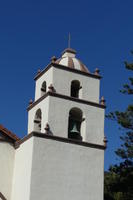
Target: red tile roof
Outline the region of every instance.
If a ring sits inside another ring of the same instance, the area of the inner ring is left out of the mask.
[[[20,138],[16,135],[10,131],[2,125],[0,123],[0,131],[2,132],[7,136],[13,140],[15,141],[13,142],[20,140]]]

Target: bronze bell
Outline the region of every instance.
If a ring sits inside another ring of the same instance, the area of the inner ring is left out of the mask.
[[[76,123],[75,122],[71,131],[69,132],[74,133],[80,134],[80,133],[77,129]]]
[[[72,130],[70,131],[70,135],[69,133],[71,139],[82,140],[82,138],[79,131],[78,131],[76,122],[74,122]]]

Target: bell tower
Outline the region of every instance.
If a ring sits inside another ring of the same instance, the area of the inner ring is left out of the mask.
[[[90,73],[88,69],[80,60],[76,58],[76,51],[69,48],[64,50],[60,58],[52,57],[51,62],[45,69],[41,71],[39,70],[37,75],[35,78],[36,85],[35,94],[35,102],[30,101],[30,104],[28,108],[28,133],[31,133],[33,131],[45,133],[47,128],[46,123],[50,130],[46,132],[52,134],[56,136],[73,139],[79,140],[87,142],[99,144],[103,145],[104,131],[104,115],[105,103],[104,98],[99,103],[99,93],[100,81],[101,77],[97,68],[94,73]]]
[[[42,71],[39,70],[35,78],[36,87],[35,88],[35,100],[30,102],[28,109],[28,135],[24,138],[16,143],[16,148],[14,169],[12,195],[11,200],[63,200],[103,200],[104,166],[104,151],[106,148],[106,138],[104,138],[104,123],[105,101],[103,97],[99,100],[100,78],[99,71],[97,68],[93,74],[88,69],[76,56],[76,51],[69,48],[62,53],[61,58],[52,57],[50,64]]]

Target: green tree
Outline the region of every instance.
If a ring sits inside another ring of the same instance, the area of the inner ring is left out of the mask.
[[[118,165],[111,166],[108,172],[105,173],[105,200],[132,200],[133,198],[133,101],[132,103],[128,105],[124,112],[120,111],[110,112],[111,113],[107,115],[107,118],[113,120],[118,123],[121,129],[122,129],[123,135],[119,138],[122,140],[122,144],[120,148],[118,148],[115,152],[122,160],[122,162]],[[129,77],[128,83],[124,84],[123,88],[120,92],[128,96],[133,94],[133,79],[132,75],[133,71],[133,63],[131,63],[125,62],[125,68],[130,71],[131,75],[131,77]]]

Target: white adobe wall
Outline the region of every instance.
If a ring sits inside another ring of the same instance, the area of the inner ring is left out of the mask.
[[[11,198],[11,190],[13,174],[14,162],[15,151],[14,147],[10,144],[5,142],[1,142],[0,145],[0,191],[6,198],[6,199],[10,200]]]
[[[99,98],[100,84],[100,80],[95,78],[90,77],[75,73],[60,69],[54,68],[56,67],[52,67],[36,81],[36,85],[35,100],[36,100],[41,97],[41,87],[43,82],[46,81],[47,83],[47,89],[48,91],[48,86],[52,83],[55,88],[57,93],[65,95],[70,96],[71,87],[71,83],[73,80],[77,80],[80,81],[82,88],[80,91],[80,98],[86,100],[99,103]]]
[[[55,97],[50,97],[49,113],[48,118],[48,122],[53,133],[53,134],[58,136],[67,138],[68,136],[68,121],[69,113],[72,108],[76,107],[81,109],[83,113],[83,117],[85,117],[84,126],[81,134],[83,137],[83,139],[84,141],[103,145],[104,131],[104,109],[88,105],[79,103],[72,101],[59,98]],[[86,134],[82,134],[85,132],[86,132]]]
[[[53,140],[34,137],[34,143],[33,160],[31,176],[31,181],[30,200],[66,200],[70,199],[75,200],[103,200],[103,194],[104,162],[104,150],[95,149],[91,148],[68,143],[60,142]],[[23,198],[18,198],[20,200]]]
[[[49,88],[50,84],[52,84],[53,80],[53,69],[51,66],[51,68],[38,79],[37,78],[35,89],[35,101],[41,97],[41,88],[44,81],[46,81],[47,85],[46,84],[47,88],[48,91],[48,86]]]
[[[79,81],[81,86],[82,86],[80,97],[82,99],[90,101],[99,103],[99,97],[100,85],[100,81],[101,80],[86,76],[84,76],[84,75],[71,72],[68,71],[55,68],[53,68],[53,85],[55,88],[57,93],[62,94],[69,96],[70,96],[71,87],[71,83],[73,80],[77,80]]]
[[[64,99],[55,97],[48,96],[29,111],[28,116],[28,133],[30,133],[35,130],[34,129],[34,119],[36,111],[40,108],[42,112],[42,125],[41,132],[44,133],[45,131],[44,129],[47,122],[49,123],[51,131],[54,134],[52,135],[68,138],[68,121],[69,113],[72,108],[76,107],[82,110],[83,114],[83,116],[85,119],[81,127],[81,134],[83,138],[83,141],[99,144],[103,145],[104,131],[104,118],[105,110],[101,108],[84,104]]]
[[[68,120],[69,112],[71,108],[76,107],[80,108],[83,112],[84,116],[86,120],[82,125],[82,133],[86,130],[86,134],[83,134],[83,140],[86,141],[95,143],[99,144],[103,144],[104,130],[104,109],[79,103],[73,102],[69,100],[65,100],[53,97],[47,97],[39,103],[28,112],[28,133],[34,131],[34,120],[36,111],[40,108],[42,112],[42,124],[41,131],[43,134],[46,123],[48,122],[54,135],[56,135],[67,138]],[[35,98],[36,100],[41,97],[41,87],[43,82],[46,81],[47,83],[47,89],[48,91],[48,86],[52,83],[55,88],[57,93],[66,95],[70,96],[71,81],[75,80],[79,80],[81,84],[82,88],[80,92],[80,98],[86,100],[94,102],[99,103],[100,80],[75,73],[53,67],[52,67],[36,81],[36,93]]]
[[[33,144],[33,138],[30,138],[30,139],[26,141],[22,144],[21,145],[17,150],[16,148],[15,157],[15,162],[13,178],[12,191],[12,196],[11,200],[29,200],[30,198],[30,193],[31,175],[32,164]]]
[[[42,113],[42,123],[41,132],[45,132],[44,131],[45,126],[48,121],[49,107],[49,97],[46,97],[44,100],[39,103],[34,107],[30,110],[28,112],[28,133],[32,133],[30,132],[34,131],[34,124],[35,114],[38,109],[41,109]]]

